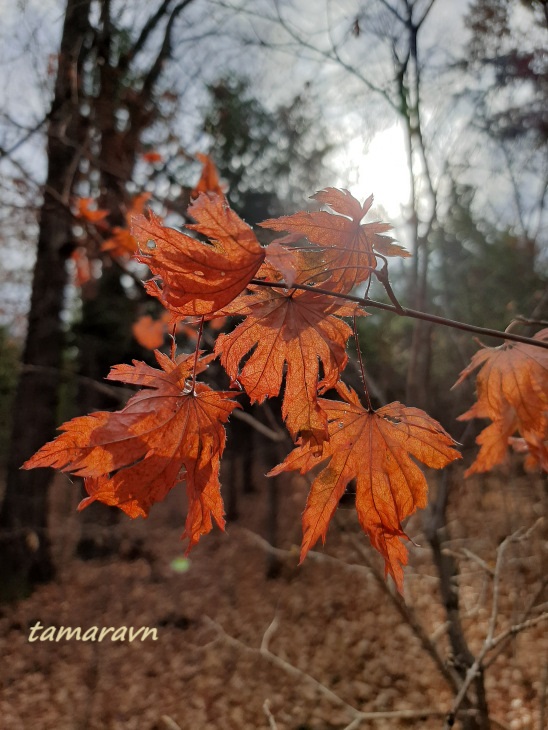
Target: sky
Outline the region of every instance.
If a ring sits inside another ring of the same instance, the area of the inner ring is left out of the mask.
[[[382,95],[393,93],[392,67],[388,46],[367,32],[377,24],[382,32],[390,32],[390,18],[375,18],[369,10],[376,4],[347,0],[296,0],[281,2],[283,27],[276,16],[277,3],[266,0],[197,0],[178,25],[178,40],[183,41],[167,74],[167,87],[184,92],[181,117],[176,126],[184,146],[194,150],[208,141],[199,130],[205,101],[204,82],[213,81],[223,73],[249,74],[260,99],[267,105],[276,105],[307,89],[318,119],[337,148],[329,160],[325,184],[347,187],[362,201],[373,192],[378,215],[393,222],[405,244],[406,230],[403,222],[410,193],[408,165],[401,121]],[[458,170],[462,180],[479,183],[478,204],[492,219],[509,226],[516,224],[515,195],[501,160],[481,143],[469,124],[475,110],[453,97],[463,86],[463,77],[455,73],[448,76],[442,69],[460,56],[466,35],[462,17],[469,3],[437,0],[419,36],[421,58],[424,62],[422,110],[434,177],[439,179],[448,163],[467,161]],[[64,6],[64,0],[0,0],[0,145],[7,149],[42,118],[49,105]],[[1,244],[13,251],[8,260],[13,270],[22,270],[22,260],[32,267],[33,226],[27,226],[28,246],[16,231],[16,220],[6,214],[10,205],[20,206],[26,197],[16,189],[0,182],[4,225]],[[19,147],[15,156],[19,170],[9,161],[0,161],[0,173],[4,180],[26,173],[31,179],[39,202],[39,186],[45,176],[44,136],[38,131]],[[524,200],[537,200],[539,179],[520,171]],[[143,19],[150,4],[121,4],[124,13]],[[13,298],[24,300],[17,287]],[[296,54],[296,38],[302,41]]]

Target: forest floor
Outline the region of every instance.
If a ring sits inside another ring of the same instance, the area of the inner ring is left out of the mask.
[[[299,522],[306,495],[307,482],[297,476],[279,484],[279,552],[277,565],[258,535],[267,535],[268,503],[266,487],[240,497],[240,519],[202,539],[185,563],[181,539],[184,511],[179,487],[145,520],[122,519],[113,528],[122,539],[118,556],[82,562],[73,556],[82,516],[76,513],[77,487],[58,477],[51,494],[52,535],[59,578],[16,605],[0,607],[1,700],[0,725],[8,730],[255,730],[336,730],[349,728],[441,730],[453,696],[441,672],[397,610],[390,585],[377,580],[382,567],[359,529],[351,505],[340,509],[323,548],[298,567]],[[544,576],[542,550],[546,543],[546,523],[538,520],[546,511],[546,491],[543,481],[525,476],[463,480],[457,473],[450,500],[450,549],[459,556],[463,624],[472,650],[478,652],[485,637],[492,603],[493,572],[498,544],[517,529],[537,525],[527,539],[509,546],[501,575],[497,633],[516,622],[533,599],[546,610],[547,596],[538,592]],[[486,673],[487,697],[495,729],[538,730],[548,678],[546,625],[539,624],[511,641]],[[421,515],[414,515],[406,529],[417,545],[410,544],[410,561],[405,580],[405,599],[446,662],[450,662],[436,573],[421,527]],[[100,642],[70,640],[29,642],[30,632],[38,621],[44,627],[110,627],[157,628],[157,638],[112,641],[109,635]],[[345,703],[363,712],[380,713],[374,718],[351,725],[352,713]],[[407,719],[385,713],[411,712]]]

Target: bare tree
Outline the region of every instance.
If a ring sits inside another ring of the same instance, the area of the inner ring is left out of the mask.
[[[21,464],[46,440],[53,436],[56,423],[61,363],[64,344],[62,316],[68,276],[66,262],[75,247],[70,202],[81,176],[80,165],[86,159],[89,170],[99,170],[103,204],[111,211],[113,224],[119,219],[125,196],[124,183],[131,178],[142,132],[152,121],[154,109],[154,92],[172,52],[174,27],[177,19],[193,0],[162,0],[123,53],[114,47],[122,31],[115,27],[111,0],[101,0],[99,24],[92,24],[92,0],[67,0],[53,102],[46,121],[48,172],[40,215],[38,243],[26,340],[20,378],[14,403],[14,417],[5,496],[0,514],[1,565],[0,584],[6,598],[26,595],[35,583],[49,580],[53,573],[47,527],[47,502],[51,473],[20,471]],[[161,32],[160,48],[153,54],[148,45],[156,32]],[[121,109],[127,116],[127,123],[121,126],[119,116]]]

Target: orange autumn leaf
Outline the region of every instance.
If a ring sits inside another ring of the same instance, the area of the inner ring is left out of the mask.
[[[327,415],[329,436],[319,451],[312,448],[310,443],[303,442],[269,473],[271,477],[285,471],[298,470],[303,474],[323,464],[311,487],[303,517],[303,540],[301,552],[301,562],[320,537],[324,543],[330,521],[349,482],[356,479],[356,507],[360,524],[369,537],[373,546],[385,559],[385,573],[392,576],[401,593],[403,589],[403,567],[407,562],[407,551],[400,538],[406,538],[401,522],[417,509],[427,505],[427,482],[415,459],[432,468],[441,468],[461,456],[454,448],[455,442],[436,421],[417,408],[409,408],[395,402],[370,413],[362,407],[355,392],[340,382],[336,389],[344,401],[319,400],[320,405]]]
[[[91,209],[90,206],[96,204],[92,197],[87,197],[85,198],[78,198],[75,200],[76,206],[76,217],[96,225],[102,223],[109,214],[109,211],[105,209]]]
[[[74,264],[75,268],[75,285],[81,287],[89,281],[91,280],[91,265],[86,251],[84,247],[77,247],[72,253],[70,257]]]
[[[226,199],[217,195],[202,195],[189,208],[189,213],[197,222],[187,227],[210,239],[207,243],[170,228],[165,227],[152,212],[148,218],[141,215],[133,218],[132,233],[138,242],[141,250],[136,259],[148,265],[155,277],[146,283],[146,289],[149,294],[158,298],[176,320],[189,316],[211,315],[232,301],[247,285],[256,273],[264,259],[266,250],[260,246],[252,230],[228,205]]]
[[[197,184],[191,193],[191,198],[196,198],[202,193],[213,193],[224,197],[225,189],[221,184],[218,172],[214,162],[209,156],[198,152],[195,156],[197,160],[201,162],[203,166],[200,178]]]
[[[125,216],[126,220],[126,227],[116,226],[112,229],[111,236],[102,243],[101,251],[107,251],[113,256],[122,258],[132,256],[137,249],[137,242],[129,230],[133,216],[143,214],[145,205],[151,197],[150,193],[142,193],[133,199],[130,207]]]
[[[466,476],[487,471],[504,462],[507,456],[509,439],[517,433],[523,438],[531,455],[527,463],[529,467],[540,466],[545,469],[548,462],[548,451],[546,443],[548,439],[548,352],[544,349],[522,343],[505,342],[502,346],[494,348],[485,347],[476,353],[469,364],[461,373],[454,387],[458,385],[474,371],[479,369],[476,380],[477,402],[465,413],[460,416],[458,420],[469,420],[475,418],[484,418],[493,421],[479,434],[476,441],[481,447],[477,457],[465,474]],[[548,328],[535,334],[535,339],[548,341]]]
[[[101,251],[107,251],[113,256],[121,258],[130,256],[134,254],[137,248],[137,244],[134,238],[128,229],[120,226],[115,226],[112,230],[112,234],[108,239],[104,241],[101,247]]]
[[[135,339],[141,346],[151,350],[155,350],[161,347],[164,341],[165,335],[167,331],[167,324],[161,320],[155,320],[149,315],[144,315],[132,324],[132,332]]]
[[[377,266],[376,254],[406,257],[410,255],[405,249],[394,243],[391,237],[380,235],[393,228],[388,224],[377,222],[361,224],[363,218],[369,210],[373,201],[373,196],[369,197],[362,206],[347,190],[328,188],[311,196],[318,202],[331,208],[335,213],[323,211],[310,213],[302,211],[292,215],[264,221],[259,225],[277,231],[287,231],[290,235],[280,241],[288,243],[306,237],[310,242],[324,248],[324,265],[330,275],[329,289],[347,294],[355,285],[368,279],[371,271]]]
[[[223,310],[223,314],[247,316],[245,320],[228,334],[222,334],[217,338],[215,352],[232,381],[241,384],[253,403],[277,396],[280,392],[286,364],[284,398],[282,406],[282,415],[292,436],[299,434],[320,443],[327,435],[327,418],[317,399],[318,388],[322,393],[335,385],[347,363],[346,343],[353,330],[338,317],[353,315],[356,311],[355,305],[341,305],[325,295],[303,290],[291,291],[266,287],[254,287],[253,294],[243,295]],[[240,370],[240,363],[254,347],[252,354]],[[321,362],[323,369],[323,378],[318,382]]]
[[[163,155],[156,151],[149,151],[142,154],[142,159],[146,162],[153,164],[154,163],[161,162],[163,159]]]
[[[160,369],[135,361],[130,365],[116,365],[112,369],[107,379],[143,386],[128,402],[122,410],[114,412],[98,412],[71,420],[61,426],[62,434],[42,448],[22,466],[27,469],[50,466],[83,478],[89,497],[80,504],[81,508],[96,500],[118,507],[132,517],[147,516],[152,504],[162,500],[181,478],[185,478],[189,504],[184,536],[189,540],[188,549],[198,542],[200,536],[212,530],[212,516],[220,527],[224,528],[223,508],[218,477],[220,458],[224,449],[226,436],[223,424],[238,404],[231,399],[232,394],[214,391],[204,384],[197,383],[193,391],[190,380],[194,364],[194,354],[182,357],[175,362],[159,352],[155,352]],[[198,361],[197,372],[202,371],[212,359],[211,355]]]

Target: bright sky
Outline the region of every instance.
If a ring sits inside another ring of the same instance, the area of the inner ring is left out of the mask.
[[[351,192],[362,201],[373,193],[376,206],[383,208],[392,220],[400,217],[401,207],[409,203],[410,190],[409,175],[405,146],[401,127],[394,125],[376,134],[369,144],[361,137],[354,138],[348,145],[345,156],[353,166],[355,182],[351,186]]]

